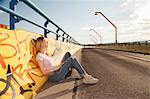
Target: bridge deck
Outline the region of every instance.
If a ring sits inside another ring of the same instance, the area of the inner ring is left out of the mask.
[[[85,85],[80,83],[83,83],[79,80],[73,81],[74,80],[68,81],[66,83],[66,80],[61,83],[59,83],[55,85],[53,85],[44,91],[43,90],[43,95],[45,92],[45,96],[40,98],[42,99],[46,99],[50,98],[57,99],[150,99],[150,70],[149,59],[147,56],[141,55],[125,52],[114,51],[110,50],[96,49],[83,49],[82,53],[81,62],[89,74],[91,74],[99,79],[99,82],[95,85]],[[50,93],[55,90],[55,92],[56,93],[50,94]],[[59,90],[58,93],[56,90]],[[146,58],[142,57],[147,57],[147,60]]]
[[[110,50],[94,49],[85,49],[83,50],[82,63],[87,71],[91,74],[92,74],[99,79],[99,80],[98,84],[90,86],[81,85],[78,87],[77,94],[79,98],[80,99],[150,99],[150,62],[146,62],[149,60],[141,57],[143,56],[141,55],[131,53],[115,51]]]

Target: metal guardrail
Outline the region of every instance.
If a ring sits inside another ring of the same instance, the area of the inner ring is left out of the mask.
[[[63,37],[62,38],[63,43],[66,38],[66,42],[73,43],[78,45],[82,45],[79,43],[73,38],[62,29],[60,27],[47,17],[48,16],[33,3],[29,0],[11,0],[10,5],[10,9],[7,8],[0,5],[1,6],[1,10],[2,10],[10,14],[10,29],[13,30],[15,29],[15,23],[20,22],[18,21],[24,20],[43,29],[44,29],[44,35],[46,38],[48,33],[52,33],[56,35],[56,39],[57,41],[59,37]],[[33,22],[19,14],[13,11],[15,11],[15,8],[19,1],[22,1],[23,2],[39,14],[44,18],[46,19],[46,23],[45,21],[44,26],[42,26],[34,22]],[[50,23],[56,27],[57,28],[56,32],[54,32],[48,29],[47,27],[48,23]],[[60,31],[64,33],[62,34],[61,36],[58,32]]]
[[[40,28],[48,30],[48,31],[61,37],[68,40],[69,41],[73,43],[70,39],[66,38],[65,37],[54,32],[48,29],[47,28],[35,23],[35,22],[28,20],[30,19],[25,18],[21,15],[15,12],[14,11],[7,8],[3,6],[0,6],[0,9],[8,13],[14,14],[13,15],[18,17],[20,21],[21,20],[24,20]]]
[[[130,42],[118,43],[118,45],[150,45],[150,40],[145,40],[147,41],[138,41]],[[107,45],[116,45],[113,43],[107,43],[109,44],[104,44]]]
[[[150,47],[150,40],[145,40],[147,41],[141,41],[131,42],[117,43],[118,44],[114,43],[110,43],[100,44],[86,44],[82,46],[109,46],[113,45],[113,46],[126,45],[149,45]]]

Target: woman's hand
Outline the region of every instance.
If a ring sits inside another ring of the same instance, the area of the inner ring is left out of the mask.
[[[49,76],[54,74],[54,72],[49,72],[47,75]]]
[[[56,54],[57,48],[55,48],[55,49],[51,55],[48,54],[48,56],[52,57],[53,56]]]
[[[56,49],[55,49],[52,54],[51,56],[54,56],[56,52]]]

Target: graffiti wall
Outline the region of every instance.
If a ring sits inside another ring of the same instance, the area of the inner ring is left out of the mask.
[[[47,81],[47,77],[42,74],[35,59],[36,51],[35,47],[35,43],[33,39],[38,37],[41,35],[33,33],[21,30],[9,30],[0,28],[0,99],[29,99],[39,91],[43,84]],[[54,52],[54,56],[52,57],[54,65],[58,65],[60,62],[64,54],[68,51],[72,53],[73,54],[74,53],[82,47],[80,46],[70,44],[59,41],[54,40],[53,38],[49,38],[49,46],[48,51],[49,55],[53,54]]]

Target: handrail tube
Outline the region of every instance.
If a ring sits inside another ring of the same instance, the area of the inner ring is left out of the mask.
[[[0,9],[8,13],[10,13],[16,16],[21,18],[26,21],[35,25],[41,28],[46,29],[46,28],[35,23],[26,18],[25,18],[21,15],[15,12],[14,11],[7,8],[1,5],[0,4]],[[47,28],[47,30],[48,30],[48,29]],[[50,30],[50,32],[51,32],[51,31]]]
[[[22,1],[34,10],[42,16],[48,21],[58,28],[60,29],[58,30],[60,30],[66,34],[68,34],[66,32],[57,25],[51,20],[49,19],[45,13],[34,4],[29,0],[19,0]]]
[[[42,16],[54,25],[61,30],[62,30],[61,28],[48,18],[46,14],[43,12],[42,11],[41,9],[40,9],[34,4],[30,1],[28,0],[19,0],[21,1],[28,5],[30,7]],[[63,32],[64,32],[65,31],[63,31]]]
[[[66,32],[57,25],[51,20],[49,19],[45,13],[41,10],[33,3],[29,0],[17,0],[15,5],[17,5],[18,2],[21,1],[28,5],[30,7],[35,11],[38,13],[47,20],[45,23],[48,24],[48,22],[52,23],[53,25],[57,27],[57,28],[63,32],[68,35]],[[44,31],[44,35],[45,37],[47,32],[48,33],[45,29]],[[43,25],[46,27],[48,26]],[[10,6],[11,6],[11,5],[10,4]],[[12,8],[12,10],[13,10],[13,9]],[[69,36],[70,36],[70,35],[69,34]],[[71,38],[72,38],[72,37],[71,36]]]
[[[81,44],[77,42],[74,38],[72,38],[75,43],[79,45],[81,45]]]
[[[71,42],[76,44],[78,43],[73,42],[69,39],[64,37],[63,36],[52,31],[47,28],[33,22],[26,18],[25,18],[21,15],[12,10],[9,9],[1,5],[0,4],[0,9],[8,13],[10,13],[14,15],[15,16],[19,17],[28,22],[39,27],[43,29],[48,30],[48,32],[50,32],[57,35],[61,36],[61,37],[66,39]]]

